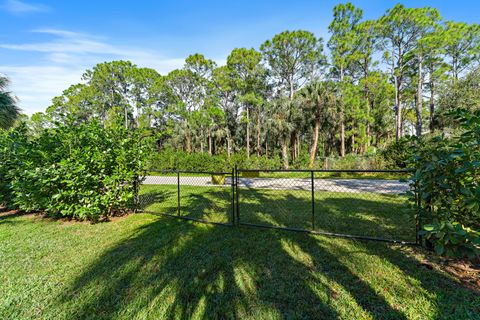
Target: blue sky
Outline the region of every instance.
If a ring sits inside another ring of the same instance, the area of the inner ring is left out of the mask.
[[[246,1],[146,1],[108,0],[86,1],[0,0],[0,73],[8,75],[12,82],[11,88],[20,99],[20,104],[26,114],[45,110],[54,96],[58,95],[71,84],[80,82],[83,71],[100,62],[118,59],[128,59],[140,66],[151,67],[164,74],[173,69],[181,67],[186,56],[197,51],[222,64],[231,50],[236,47],[258,47],[263,41],[284,30],[306,29],[328,40],[327,28],[332,18],[332,7],[340,1],[321,0],[301,1],[266,0]],[[408,7],[433,6],[438,8],[445,19],[479,23],[480,0],[400,1]],[[379,0],[351,1],[364,10],[365,19],[377,18],[399,1]]]

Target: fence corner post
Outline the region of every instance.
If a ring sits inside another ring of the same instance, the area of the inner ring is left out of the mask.
[[[133,212],[136,213],[137,213],[140,206],[139,195],[139,178],[137,175],[133,182],[134,193],[134,197],[133,202],[134,200],[133,207]]]
[[[238,188],[239,180],[239,174],[237,165],[235,164],[234,170],[235,172],[235,201],[236,221],[236,225],[239,226],[240,222],[239,202],[239,186]]]
[[[178,216],[182,215],[180,213],[181,208],[180,205],[180,172],[177,168],[177,198],[178,196],[177,203],[177,214]]]
[[[314,183],[314,172],[312,169],[311,174],[311,192],[312,210],[312,231],[316,230],[315,229],[315,197],[314,192],[315,188]]]
[[[231,176],[231,189],[232,199],[231,203],[232,213],[232,225],[235,226],[236,226],[236,218],[235,213],[236,215],[235,204],[235,169],[236,168],[232,167]]]

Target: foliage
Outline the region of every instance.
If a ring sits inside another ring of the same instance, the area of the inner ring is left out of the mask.
[[[423,226],[423,230],[419,232],[420,235],[424,235],[427,240],[433,243],[435,251],[438,255],[445,255],[451,257],[466,257],[473,258],[480,253],[480,233],[464,226],[457,222],[443,222],[435,221],[431,224],[427,224]]]
[[[439,107],[438,113],[436,121],[436,125],[445,128],[456,128],[460,126],[456,123],[455,119],[449,116],[450,113],[459,107],[462,108],[467,109],[472,112],[480,109],[480,68],[477,68],[463,78],[451,84],[444,85],[444,89],[440,95],[438,103]]]
[[[0,171],[2,197],[0,201],[10,207],[26,211],[40,211],[54,217],[67,217],[79,219],[97,220],[122,213],[132,208],[138,178],[142,172],[148,149],[139,132],[122,129],[104,129],[97,121],[79,125],[61,125],[44,131],[37,137],[30,140],[26,138],[25,126],[3,134],[0,141],[0,157],[3,162]]]
[[[451,114],[462,126],[463,132],[453,137],[437,136],[428,141],[422,141],[414,158],[416,171],[412,179],[415,195],[411,194],[413,202],[421,204],[417,210],[417,215],[423,226],[423,234],[432,242],[438,252],[450,255],[462,255],[474,252],[480,254],[478,232],[474,231],[480,229],[480,111],[473,113],[460,109]]]
[[[149,170],[154,171],[184,170],[193,171],[220,172],[221,171],[230,172],[235,165],[239,168],[270,169],[277,169],[281,168],[281,162],[279,157],[253,156],[247,158],[243,152],[236,153],[229,158],[227,154],[210,155],[205,153],[190,153],[167,148],[155,154],[152,158],[148,165]]]
[[[20,115],[20,109],[17,104],[17,99],[11,92],[7,91],[7,87],[10,81],[7,78],[0,75],[0,129],[7,129],[13,126],[16,120]]]
[[[447,131],[456,125],[444,115],[460,105],[475,111],[478,102],[478,73],[471,70],[476,66],[480,50],[480,28],[478,24],[442,20],[439,11],[432,7],[407,7],[398,3],[377,19],[365,20],[362,9],[348,2],[334,6],[332,20],[328,27],[330,37],[326,43],[330,51],[326,55],[323,40],[307,30],[286,30],[263,42],[259,48],[234,48],[227,57],[225,65],[220,65],[198,52],[187,57],[183,67],[162,75],[150,68],[141,68],[129,61],[111,61],[98,64],[83,74],[83,83],[73,85],[55,98],[45,114],[36,114],[27,121],[33,137],[56,121],[64,123],[68,117],[74,117],[76,124],[99,121],[107,128],[142,129],[154,134],[162,132],[162,137],[157,142],[158,149],[171,148],[191,153],[207,153],[214,156],[226,154],[228,159],[241,152],[247,158],[282,157],[282,167],[305,165],[318,166],[318,157],[354,154],[363,157],[396,141],[400,144],[389,149],[398,151],[403,142],[397,141],[414,130],[417,137],[429,133],[424,129]],[[391,166],[404,166],[403,150],[398,164],[392,161]],[[309,161],[304,161],[306,149],[309,153]]]
[[[413,156],[417,150],[418,140],[415,136],[406,136],[390,144],[383,150],[381,152],[382,157],[385,159],[387,168],[395,169],[402,168],[412,168],[413,163],[411,160]]]

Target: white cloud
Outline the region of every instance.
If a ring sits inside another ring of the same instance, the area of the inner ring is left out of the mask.
[[[99,62],[123,59],[131,61],[141,67],[151,67],[164,74],[172,70],[183,66],[184,58],[172,58],[166,57],[155,51],[137,48],[133,49],[108,43],[106,39],[86,34],[56,29],[39,29],[32,32],[50,35],[52,39],[43,42],[15,44],[0,44],[0,50],[24,51],[38,55],[38,63],[32,64],[13,63],[0,65],[0,72],[6,74],[11,80],[11,90],[20,98],[20,105],[26,114],[31,114],[38,111],[44,111],[50,104],[52,98],[58,95],[69,86],[81,81],[81,76],[86,69],[91,68]]]
[[[49,7],[42,4],[32,4],[24,2],[17,0],[8,0],[4,2],[3,8],[10,13],[16,15],[21,15],[30,13],[41,12],[47,12],[51,9]]]
[[[40,66],[32,65],[26,66],[4,65],[0,65],[0,71],[9,77],[11,81],[10,90],[20,99],[20,106],[24,113],[31,115],[36,112],[43,111],[51,104],[51,99],[59,94],[71,84],[80,82],[82,74],[84,70],[80,69],[75,69],[52,65]]]

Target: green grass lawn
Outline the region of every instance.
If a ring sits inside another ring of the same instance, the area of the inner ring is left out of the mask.
[[[442,272],[422,267],[415,255],[406,253],[406,248],[377,242],[362,242],[346,239],[273,230],[264,230],[215,226],[190,222],[149,214],[135,214],[106,223],[91,224],[54,221],[31,216],[0,215],[0,319],[261,319],[335,319],[473,319],[480,314],[480,296],[462,287],[454,280]]]

